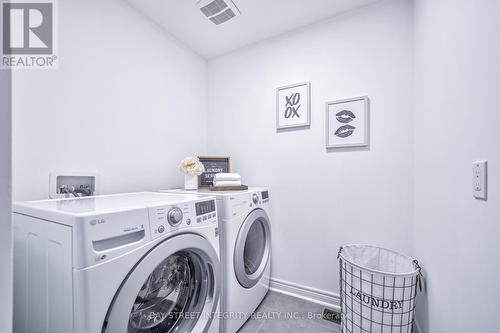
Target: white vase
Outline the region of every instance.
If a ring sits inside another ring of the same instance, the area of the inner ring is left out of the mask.
[[[194,174],[185,174],[184,187],[185,190],[197,190],[198,188],[198,175]]]

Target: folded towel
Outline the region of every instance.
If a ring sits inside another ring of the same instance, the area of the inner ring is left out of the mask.
[[[235,186],[242,186],[241,181],[214,181],[213,184],[216,187]]]
[[[241,181],[241,176],[237,173],[218,173],[214,175],[214,182],[217,181]]]

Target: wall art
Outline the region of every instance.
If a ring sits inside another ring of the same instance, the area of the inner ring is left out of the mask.
[[[369,146],[369,128],[370,124],[369,115],[369,98],[365,96],[362,97],[352,98],[329,102],[326,103],[326,148],[356,147]]]
[[[303,83],[296,84],[278,88],[276,94],[277,103],[276,110],[276,115],[277,129],[282,129],[300,127],[306,127],[310,126],[310,114],[311,104],[310,102],[311,86],[310,82],[305,82]]]

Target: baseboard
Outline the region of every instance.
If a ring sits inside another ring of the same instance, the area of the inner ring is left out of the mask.
[[[271,278],[270,283],[270,289],[273,291],[309,301],[326,307],[336,311],[340,311],[340,296],[337,294],[313,288],[305,286],[282,280]]]
[[[272,278],[270,280],[270,290],[312,302],[340,312],[340,296],[337,294],[313,288],[278,279]],[[417,320],[415,318],[414,327],[414,333],[423,333]]]
[[[414,333],[423,333],[417,320],[415,318],[414,323]]]

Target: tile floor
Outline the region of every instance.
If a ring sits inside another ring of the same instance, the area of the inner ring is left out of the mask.
[[[240,329],[238,333],[309,333],[341,333],[340,326],[334,323],[321,319],[324,307],[319,305],[286,295],[273,292],[269,292],[251,319]],[[284,318],[287,314],[288,318]]]

